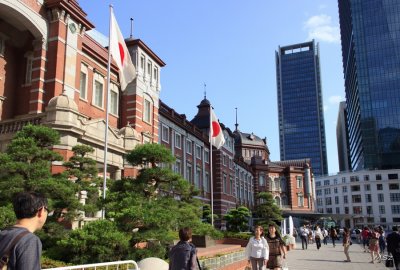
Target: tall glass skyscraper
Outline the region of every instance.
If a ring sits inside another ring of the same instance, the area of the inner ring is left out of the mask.
[[[351,165],[352,170],[380,168],[378,169],[400,168],[400,1],[386,0],[338,0],[343,63],[347,108],[349,142]]]
[[[318,45],[314,41],[281,47],[276,52],[277,91],[278,103],[280,144],[280,156],[281,160],[287,160],[311,158],[311,166],[315,175],[323,175],[328,174],[327,158],[322,97]]]

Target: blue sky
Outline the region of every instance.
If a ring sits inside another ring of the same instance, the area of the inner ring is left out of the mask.
[[[204,83],[206,83],[207,97],[211,102],[220,121],[233,131],[235,127],[235,107],[238,107],[238,117],[239,129],[244,132],[253,133],[261,137],[266,137],[272,160],[279,160],[279,141],[275,62],[275,52],[278,47],[307,41],[314,39],[319,42],[323,98],[328,157],[329,174],[336,173],[338,169],[336,135],[336,124],[339,101],[344,100],[344,89],[337,1],[329,0],[281,0],[277,1],[257,0],[167,0],[121,0],[112,2],[100,0],[77,0],[98,31],[108,36],[109,12],[108,4],[113,4],[115,16],[125,37],[130,36],[130,17],[134,18],[133,36],[142,40],[167,64],[161,71],[161,99],[179,113],[184,113],[190,121],[197,112],[197,106],[204,97]]]

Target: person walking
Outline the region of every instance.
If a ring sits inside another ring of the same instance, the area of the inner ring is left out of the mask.
[[[350,238],[350,233],[348,228],[346,226],[343,231],[343,238],[344,254],[346,255],[346,259],[345,262],[351,262],[351,260],[349,254],[349,249],[351,241]]]
[[[269,246],[266,239],[263,236],[263,229],[261,226],[257,225],[255,228],[254,237],[251,237],[246,247],[245,253],[248,259],[248,264],[251,264],[252,270],[262,270],[265,265],[267,265],[268,260],[269,256]]]
[[[332,238],[332,242],[334,248],[335,246],[335,241],[337,237],[337,233],[335,228],[332,226],[330,230],[330,237]]]
[[[379,256],[380,258],[379,249],[379,237],[380,235],[378,231],[378,228],[374,228],[374,229],[371,233],[369,243],[369,249],[371,253],[371,257],[372,259],[370,263],[375,263],[375,260],[379,260],[380,263]]]
[[[302,244],[302,250],[307,249],[308,243],[308,239],[309,231],[305,224],[304,224],[302,228],[300,228],[300,233]]]
[[[385,237],[386,236],[382,226],[379,226],[378,229],[378,231],[380,235],[378,240],[379,244],[379,260],[383,259],[382,258],[382,254],[383,256],[385,251],[386,246]]]
[[[361,236],[363,243],[364,252],[367,252],[369,246],[369,242],[370,232],[368,227],[364,227],[361,233]]]
[[[285,245],[279,233],[276,229],[276,227],[272,224],[270,224],[268,228],[268,232],[266,236],[266,239],[268,243],[269,249],[269,256],[267,264],[267,269],[280,270],[282,266],[282,256],[284,260],[285,258],[286,260],[286,252]]]
[[[324,228],[322,229],[323,241],[324,245],[327,245],[328,239],[328,231]]]
[[[387,247],[388,253],[389,253],[393,256],[394,264],[396,270],[400,270],[400,235],[397,226],[393,226],[392,229],[392,233],[391,233],[386,237]]]
[[[319,250],[321,246],[321,239],[324,239],[322,232],[318,225],[316,225],[315,234],[315,240],[317,248],[317,250]]]
[[[46,221],[48,213],[48,204],[47,200],[42,194],[34,192],[22,192],[13,197],[13,206],[17,221],[15,225],[5,229],[0,232],[0,258],[8,257],[7,269],[20,270],[37,270],[41,269],[40,261],[42,250],[42,244],[39,238],[33,233],[42,228]],[[4,254],[9,250],[8,254]]]
[[[192,229],[187,227],[186,227],[179,230],[179,236],[180,240],[169,252],[169,270],[197,270],[197,250],[195,246],[191,243],[192,235]]]

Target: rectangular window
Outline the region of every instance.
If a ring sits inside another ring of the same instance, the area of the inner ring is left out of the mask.
[[[338,207],[336,207],[336,214],[340,214],[340,208]]]
[[[156,82],[158,82],[158,68],[156,67],[154,67],[153,74],[153,80]]]
[[[345,214],[349,214],[349,207],[344,207],[344,210]]]
[[[195,187],[200,188],[201,178],[201,169],[197,168],[195,178]]]
[[[330,180],[324,180],[324,186],[329,186],[330,184]]]
[[[94,101],[94,105],[99,107],[102,108],[103,108],[103,84],[100,82],[96,80],[95,79],[95,84]]]
[[[373,213],[372,206],[367,206],[366,209],[368,215],[372,215]]]
[[[335,204],[339,204],[339,197],[337,196],[335,196]]]
[[[144,106],[143,104],[144,108],[143,115],[143,120],[148,123],[151,123],[152,118],[151,115],[152,110],[151,103],[149,100],[145,99],[144,102]]]
[[[151,76],[152,68],[152,63],[149,61],[148,60],[147,67],[147,73],[150,77]]]
[[[181,161],[180,159],[176,159],[175,166],[175,168],[174,172],[181,175],[182,174],[182,170]]]
[[[382,180],[382,178],[381,174],[376,174],[376,180]]]
[[[353,214],[362,214],[362,207],[360,206],[357,206],[353,207]]]
[[[326,210],[328,214],[332,214],[332,208],[326,208]]]
[[[222,157],[223,161],[223,165],[226,166],[227,164],[227,159],[226,155],[223,155],[223,159]]]
[[[207,171],[205,174],[205,178],[203,182],[203,187],[205,191],[209,192],[210,190],[210,186],[209,181],[210,181],[209,177],[209,173]]]
[[[140,67],[143,72],[145,72],[145,56],[143,55],[141,55],[140,62]]]
[[[85,100],[87,99],[87,79],[88,69],[86,65],[85,64],[81,64],[80,79],[80,98],[81,98]]]
[[[326,199],[325,197],[325,205],[332,205],[332,202],[331,197],[327,197]]]
[[[316,195],[318,196],[322,196],[322,190],[316,190]]]
[[[322,198],[317,198],[317,199],[316,203],[317,201],[317,206],[322,206],[323,205]]]
[[[111,84],[110,95],[110,112],[111,114],[118,115],[118,110],[119,104],[118,106],[119,98],[118,89],[117,85],[113,84]]]
[[[365,192],[366,191],[370,191],[370,186],[371,185],[368,184],[364,185]]]
[[[365,194],[365,200],[367,203],[371,203],[372,201],[372,199],[371,194]]]
[[[369,181],[369,175],[364,175],[364,181]]]
[[[391,206],[392,214],[400,214],[400,205],[393,205]]]
[[[342,183],[346,183],[346,177],[342,177]]]
[[[384,194],[380,193],[378,195],[378,202],[384,202]]]
[[[390,201],[393,202],[400,202],[400,193],[390,193]]]
[[[210,154],[209,150],[205,149],[204,152],[204,157],[205,163],[209,163],[210,161]]]
[[[385,206],[383,205],[379,205],[379,214],[385,214]]]
[[[392,174],[388,174],[388,179],[391,180],[397,180],[398,178],[398,174],[394,173]]]
[[[361,197],[361,195],[352,195],[352,202],[355,203],[361,203],[362,202]]]
[[[223,174],[223,190],[226,195],[227,192],[227,175],[225,174]]]
[[[331,192],[330,188],[325,188],[324,190],[324,194],[327,195],[331,194]]]
[[[179,149],[181,149],[182,145],[182,138],[181,134],[177,133],[175,133],[175,147]]]
[[[192,150],[193,152],[192,147],[192,142],[191,140],[187,140],[186,143],[186,151],[188,154],[192,154]]]
[[[169,127],[164,125],[162,125],[162,141],[167,142],[165,143],[169,143]]]
[[[196,158],[201,160],[201,156],[202,152],[201,150],[201,146],[197,145],[196,146]]]
[[[334,193],[337,194],[338,192],[338,188],[336,187],[334,187]]]
[[[360,191],[360,186],[358,185],[354,186],[351,186],[351,191],[354,192]]]
[[[234,181],[232,177],[230,177],[230,194],[233,195],[234,195],[234,189],[235,191],[234,186]]]
[[[344,204],[348,204],[348,196],[347,195],[343,197]]]
[[[345,193],[347,193],[347,186],[343,186],[342,188],[342,192]]]
[[[297,188],[302,188],[303,186],[302,176],[296,176]]]
[[[399,184],[395,183],[396,184],[389,184],[389,190],[399,190]]]
[[[192,169],[192,165],[188,163],[186,169],[186,177],[190,184],[192,181],[192,173],[193,175]]]
[[[303,207],[304,205],[304,199],[303,195],[298,195],[298,205],[299,207]]]
[[[359,177],[357,176],[350,176],[350,182],[358,182],[359,181]]]
[[[377,184],[377,190],[383,190],[383,188],[382,184]]]

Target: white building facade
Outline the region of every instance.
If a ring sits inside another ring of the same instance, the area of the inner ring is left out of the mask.
[[[395,169],[391,170],[366,170],[351,172],[345,172],[334,175],[317,177],[315,182],[316,190],[316,206],[318,213],[331,214],[333,219],[340,222],[338,225],[352,228],[357,227],[381,225],[385,228],[390,228],[394,224],[400,224],[400,169]]]

